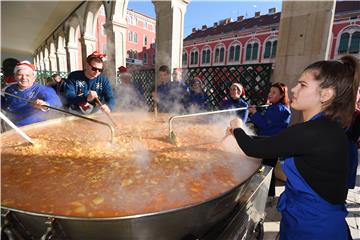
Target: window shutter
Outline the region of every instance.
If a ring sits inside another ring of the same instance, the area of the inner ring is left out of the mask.
[[[338,50],[338,53],[346,53],[348,48],[349,36],[350,36],[349,33],[343,33],[341,36],[340,42]]]
[[[277,41],[275,41],[274,40],[271,54],[271,58],[275,58],[276,57],[277,45]]]
[[[233,60],[238,61],[239,61],[240,57],[240,45],[237,45],[235,48],[235,59]]]
[[[269,41],[267,41],[265,45],[264,58],[265,59],[269,58],[270,56],[271,46],[271,42]]]
[[[360,32],[355,32],[352,34],[351,41],[349,51],[349,53],[359,53],[360,47]]]
[[[252,45],[250,44],[248,44],[246,48],[246,60],[250,60],[251,56]]]
[[[253,48],[252,56],[252,60],[256,60],[258,55],[258,43],[254,43]]]

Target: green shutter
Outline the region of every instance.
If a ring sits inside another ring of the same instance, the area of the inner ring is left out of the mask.
[[[269,41],[267,41],[265,45],[264,58],[265,59],[269,58],[270,56],[271,46],[271,42]]]
[[[258,43],[254,43],[253,48],[252,56],[252,60],[256,60],[258,55]]]
[[[206,63],[206,50],[202,50],[202,59],[201,63],[204,64]]]
[[[240,57],[240,45],[237,45],[235,49],[235,61],[239,61]]]
[[[210,50],[209,49],[205,52],[207,52],[207,56],[206,61],[209,65],[210,61]]]
[[[277,41],[274,41],[273,43],[271,55],[271,58],[275,58],[276,57],[277,45]]]
[[[232,46],[230,47],[229,56],[229,62],[233,62],[234,60],[234,46]]]
[[[220,50],[220,62],[224,62],[224,49],[223,46]]]
[[[338,50],[338,53],[346,53],[348,48],[349,36],[350,36],[349,33],[343,33],[341,36],[340,42]]]
[[[355,32],[352,34],[351,41],[349,51],[349,53],[359,53],[360,47],[360,32]]]
[[[246,48],[246,60],[250,60],[251,56],[252,45],[250,44],[248,44]]]

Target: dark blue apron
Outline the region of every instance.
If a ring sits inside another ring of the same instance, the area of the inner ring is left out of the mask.
[[[288,239],[295,240],[344,240],[348,239],[348,232],[345,218],[347,215],[347,211],[344,204],[340,204],[334,205],[321,198],[317,193],[313,191],[300,174],[295,165],[294,158],[291,157],[282,162],[282,169],[287,177],[287,181],[285,186],[285,190],[280,196],[277,207],[278,211],[281,212],[282,216],[280,227],[280,240],[284,240]],[[320,113],[313,117],[310,121],[318,118],[324,114]]]

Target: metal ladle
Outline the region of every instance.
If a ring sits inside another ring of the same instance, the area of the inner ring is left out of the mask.
[[[42,105],[43,108],[48,109],[56,110],[56,111],[64,113],[78,117],[84,119],[88,121],[94,122],[99,124],[107,126],[110,130],[111,134],[110,144],[114,142],[115,131],[113,127],[109,124],[95,119],[89,118],[79,114],[74,113],[58,108],[46,105]],[[35,105],[35,102],[18,96],[5,92],[1,92],[1,94],[4,94],[21,100],[29,103],[33,105]]]
[[[19,128],[9,119],[1,112],[0,113],[0,118],[2,119],[12,128],[23,138],[30,143],[34,145],[34,143],[32,139],[24,132]]]
[[[248,109],[248,107],[239,107],[241,108],[237,108],[222,110],[207,112],[195,113],[193,114],[177,115],[170,117],[168,121],[169,123],[169,138],[171,143],[177,146],[180,146],[180,144],[175,133],[174,134],[172,123],[175,119],[182,118],[186,118],[198,116],[214,114],[222,113],[227,112],[231,112],[235,111],[244,110]],[[261,108],[268,107],[268,105],[258,105],[260,106],[256,106],[256,108]],[[225,139],[227,136],[223,138],[222,141],[225,140]]]

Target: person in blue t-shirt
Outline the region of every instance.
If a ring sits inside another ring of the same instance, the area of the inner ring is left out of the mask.
[[[55,113],[50,113],[46,107],[47,106],[61,107],[61,103],[59,98],[53,89],[35,82],[36,76],[35,66],[27,61],[22,61],[15,66],[14,75],[16,81],[17,82],[7,86],[4,90],[5,92],[35,102],[31,104],[23,100],[4,94],[1,98],[1,108],[13,123],[18,126],[22,126],[43,121],[59,115]]]
[[[203,89],[201,77],[197,76],[190,81],[190,89],[189,93],[186,94],[183,100],[183,104],[186,111],[189,112],[203,112],[203,111],[208,109],[208,99],[206,94]]]
[[[118,68],[120,82],[114,91],[117,101],[117,105],[116,110],[126,112],[138,110],[147,111],[149,107],[146,102],[146,98],[144,96],[144,91],[142,87],[134,81],[132,75],[128,71],[126,67],[122,66]]]
[[[91,114],[99,110],[106,112],[110,112],[113,108],[115,104],[115,100],[113,96],[111,85],[107,77],[102,74],[104,68],[103,60],[106,56],[105,54],[101,54],[96,51],[87,57],[84,70],[71,72],[67,78],[64,93],[67,103],[71,110],[84,114]],[[103,105],[98,106],[95,99],[98,98]]]
[[[247,110],[248,104],[241,98],[246,96],[245,95],[245,91],[243,87],[240,83],[233,83],[230,88],[230,98],[225,100],[222,105],[222,109],[242,108],[242,107],[246,108],[243,110],[237,111],[237,115],[241,118],[243,122],[246,122],[249,114],[248,109]]]

